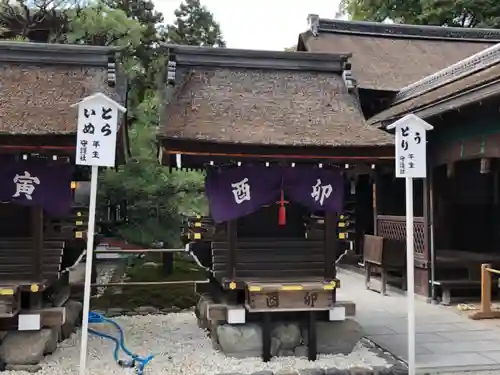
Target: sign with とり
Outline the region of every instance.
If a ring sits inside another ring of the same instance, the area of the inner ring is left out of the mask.
[[[396,177],[401,178],[426,178],[427,164],[426,155],[427,151],[426,142],[426,132],[433,129],[431,125],[414,114],[409,114],[397,121],[387,127],[387,129],[395,129],[395,165]]]
[[[72,106],[73,107],[78,106],[77,138],[76,151],[76,164],[80,165],[110,167],[114,167],[116,159],[116,145],[118,126],[118,119],[120,112],[125,113],[126,109],[122,106],[102,93],[98,93],[87,97]]]

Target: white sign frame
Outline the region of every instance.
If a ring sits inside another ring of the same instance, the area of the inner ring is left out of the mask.
[[[427,172],[427,161],[426,132],[433,129],[433,126],[414,114],[409,114],[393,123],[386,128],[389,130],[395,129],[396,133],[395,144],[395,170],[397,178],[405,178],[406,200],[406,238],[407,282],[407,305],[408,327],[408,375],[414,375],[416,374],[415,331],[416,322],[415,309],[414,274],[414,215],[413,178],[426,178]],[[408,163],[415,163],[411,165]]]
[[[114,167],[116,163],[116,144],[118,128],[118,118],[121,113],[126,113],[126,108],[122,106],[102,93],[96,93],[71,106],[78,108],[77,137],[75,160],[77,165],[91,166],[91,176],[88,229],[87,234],[86,264],[85,273],[81,342],[79,375],[86,375],[86,369],[88,334],[88,319],[90,308],[90,300],[95,224],[98,172],[99,166],[106,167]],[[104,151],[96,157],[89,156],[85,150],[85,158],[83,158],[83,148],[88,146]],[[90,126],[94,132],[88,131]],[[93,142],[99,142],[98,146]]]

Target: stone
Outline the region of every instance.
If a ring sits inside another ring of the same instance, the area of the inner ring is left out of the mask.
[[[289,349],[279,349],[277,356],[282,357],[290,357],[295,355],[293,350]]]
[[[52,354],[56,351],[58,342],[59,342],[61,328],[55,327],[47,329],[50,331],[51,335],[50,339],[48,340],[43,355]]]
[[[226,324],[217,326],[216,331],[211,333],[216,334],[218,342],[222,350],[226,355],[238,358],[251,357],[258,357],[262,355],[262,328],[257,324],[248,324],[239,326],[233,325]]]
[[[286,349],[293,349],[299,345],[302,339],[301,332],[300,328],[298,324],[287,323],[285,324],[278,324],[272,331],[270,336],[275,337],[281,342],[281,348]]]
[[[325,371],[325,375],[349,375],[349,370],[345,369],[329,368],[328,367]]]
[[[180,312],[182,310],[179,308],[174,306],[172,307],[166,308],[162,308],[160,311],[165,314],[176,313]],[[195,313],[198,318],[199,316],[196,310]]]
[[[317,350],[318,354],[344,354],[346,355],[352,352],[357,343],[363,338],[363,330],[359,323],[351,319],[347,319],[340,322],[317,322],[316,330],[317,338]],[[308,345],[308,335],[307,328],[304,328],[302,336],[305,344]]]
[[[312,368],[314,369],[308,368],[310,369],[299,369],[298,371],[299,375],[325,375],[325,371],[323,369],[319,368]]]
[[[61,328],[61,339],[63,340],[69,338],[75,330],[75,326],[79,323],[79,319],[81,322],[82,303],[78,301],[74,300],[68,300],[64,306],[66,311],[66,318],[64,323]]]
[[[140,306],[136,308],[135,307],[134,311],[140,314],[148,315],[149,314],[158,314],[159,312],[160,311],[156,308],[152,306]]]
[[[106,312],[106,317],[115,317],[119,316],[124,315],[126,311],[125,310],[121,308],[113,307],[114,308],[109,308]]]
[[[371,369],[369,368],[354,367],[349,369],[349,374],[352,375],[371,375],[373,374]]]
[[[308,357],[308,347],[304,345],[299,345],[301,346],[297,346],[294,350],[294,355],[297,357]]]
[[[274,375],[272,371],[268,370],[264,370],[260,371],[254,372],[250,375]]]
[[[45,353],[57,345],[57,335],[54,335],[54,329],[43,329],[39,331],[22,331],[10,332],[4,339],[0,348],[0,361],[4,362],[9,365],[37,365],[43,358]]]
[[[10,371],[22,371],[30,373],[35,373],[41,370],[42,366],[38,364],[34,365],[7,365],[5,366],[5,370]]]
[[[272,337],[271,340],[271,346],[270,353],[271,351],[271,356],[277,356],[281,346],[281,342],[276,337]]]
[[[143,267],[157,267],[161,266],[160,264],[153,262],[145,262],[143,265]]]
[[[298,371],[293,369],[289,369],[291,368],[287,369],[282,369],[275,372],[274,375],[298,375]]]
[[[374,375],[393,375],[393,372],[391,367],[376,367],[372,370],[373,374]]]

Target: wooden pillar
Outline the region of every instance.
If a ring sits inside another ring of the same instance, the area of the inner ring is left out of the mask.
[[[375,236],[378,235],[377,221],[378,209],[378,196],[377,187],[379,178],[378,177],[378,171],[376,168],[373,173],[372,186],[372,197],[373,219],[373,232]]]
[[[40,205],[36,205],[31,208],[31,223],[32,233],[33,267],[33,281],[42,281],[43,277],[42,270],[43,272],[43,258],[44,236],[44,216],[43,207]]]
[[[380,171],[377,167],[373,172],[372,195],[373,222],[373,229],[374,227],[373,233],[376,237],[378,234],[378,224],[377,216],[382,213],[381,206],[381,175]]]
[[[237,241],[237,220],[231,220],[226,223],[226,233],[228,245],[227,270],[227,277],[233,281],[236,277],[236,273]]]
[[[263,362],[269,362],[271,359],[271,316],[272,313],[270,311],[262,312],[262,342],[263,346],[262,357]]]
[[[423,180],[423,207],[424,229],[424,259],[427,265],[427,275],[426,280],[421,280],[426,282],[427,294],[429,296],[433,296],[432,292],[434,288],[430,281],[433,281],[432,273],[433,265],[433,260],[431,254],[431,233],[430,235],[432,219],[431,204],[431,193],[432,168],[428,164],[427,171],[427,178]]]
[[[315,361],[317,358],[317,343],[316,320],[316,311],[308,311],[308,361]]]
[[[324,224],[325,230],[324,229],[325,243],[325,279],[330,280],[336,277],[335,259],[338,252],[337,227],[337,213],[327,212],[326,211],[324,220],[325,220]]]

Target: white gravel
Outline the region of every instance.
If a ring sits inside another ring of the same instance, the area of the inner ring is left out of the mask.
[[[126,335],[126,345],[138,354],[145,355],[151,353],[156,356],[145,369],[145,374],[191,375],[202,374],[208,375],[222,373],[237,372],[247,374],[261,370],[272,370],[329,367],[346,368],[358,366],[362,367],[385,366],[387,362],[362,346],[348,356],[340,355],[321,355],[316,362],[311,362],[304,358],[287,357],[275,358],[270,362],[264,364],[260,358],[235,359],[226,357],[221,353],[214,350],[206,332],[197,327],[197,320],[193,313],[176,313],[178,314],[123,317],[115,319],[124,328]],[[60,347],[54,355],[46,357],[39,375],[67,375],[78,374],[80,335],[75,333],[71,338],[61,343]],[[90,335],[88,351],[89,355],[87,366],[89,375],[132,374],[131,370],[121,368],[113,362],[113,343]],[[4,375],[20,375],[24,373],[6,371]],[[113,332],[112,328],[104,330],[102,325],[94,325],[102,331]]]
[[[106,263],[98,266],[96,281],[97,284],[103,284],[107,283],[111,281],[114,274],[117,269],[118,265],[113,263]],[[107,287],[98,287],[96,296],[102,296]]]

